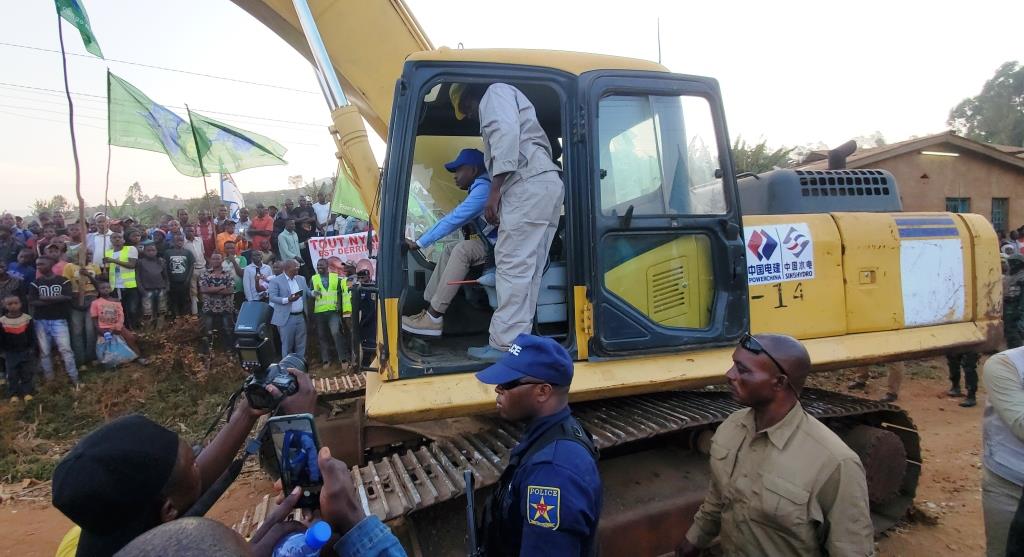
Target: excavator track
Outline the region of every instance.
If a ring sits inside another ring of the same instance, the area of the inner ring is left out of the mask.
[[[498,480],[511,451],[523,434],[523,426],[495,419],[493,428],[472,433],[434,438],[415,448],[399,450],[385,457],[350,468],[356,490],[368,510],[384,521],[395,519],[425,508],[457,498],[465,492],[462,470],[473,469],[478,489],[489,486]],[[691,446],[697,446],[699,433],[709,431],[741,407],[725,391],[674,391],[572,404],[573,412],[594,437],[599,449],[605,450],[665,435],[691,434]],[[868,439],[863,443],[870,451],[878,445],[879,437],[896,439],[906,463],[902,481],[889,496],[872,498],[876,529],[880,531],[888,528],[905,513],[912,501],[920,472],[920,447],[918,435],[910,418],[898,406],[816,389],[805,389],[800,399],[807,412],[826,423],[842,437],[856,431],[852,437]],[[252,515],[243,518],[244,530],[259,526],[256,518],[265,515],[266,509],[257,508]],[[869,489],[874,481],[868,472]]]
[[[366,382],[366,377],[364,372],[345,374],[336,376],[316,378],[312,379],[314,387],[320,400],[334,400],[361,396],[365,394]]]

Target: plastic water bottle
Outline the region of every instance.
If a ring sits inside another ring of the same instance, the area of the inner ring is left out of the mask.
[[[105,331],[103,335],[104,341],[108,343],[112,341],[112,333],[109,331]]]
[[[327,544],[332,534],[331,526],[322,520],[314,523],[303,533],[293,533],[283,539],[276,547],[273,553],[273,557],[315,557],[319,555],[322,547]]]

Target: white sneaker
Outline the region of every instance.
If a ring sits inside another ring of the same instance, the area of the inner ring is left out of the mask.
[[[443,317],[434,317],[425,310],[419,314],[412,316],[404,316],[402,319],[402,329],[407,332],[419,335],[438,337],[442,335],[443,323]]]

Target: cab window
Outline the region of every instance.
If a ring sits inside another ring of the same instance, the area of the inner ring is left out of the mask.
[[[711,107],[704,98],[693,96],[611,95],[602,98],[599,105],[598,130],[600,146],[601,192],[601,212],[608,216],[619,216],[630,212],[635,216],[722,214],[727,210],[721,178],[717,178],[720,166]]]

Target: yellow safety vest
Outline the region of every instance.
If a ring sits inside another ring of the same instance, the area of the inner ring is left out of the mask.
[[[126,267],[120,267],[124,288],[134,288],[137,286],[135,269]],[[115,268],[119,266],[113,264],[109,264],[108,274],[108,278],[111,288],[116,288],[115,275]],[[121,247],[119,258],[120,262],[127,262],[129,259],[128,245]],[[114,250],[109,248],[105,253],[105,257],[113,258]]]
[[[351,314],[352,308],[351,292],[350,292],[347,279],[341,281],[342,301],[342,309],[343,315],[347,315]]]
[[[321,313],[331,311],[337,311],[338,305],[338,286],[339,278],[337,274],[329,272],[327,289],[325,291],[320,274],[315,274],[312,279],[314,290],[321,293],[321,296],[315,299],[314,308],[314,313]]]

